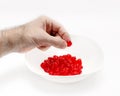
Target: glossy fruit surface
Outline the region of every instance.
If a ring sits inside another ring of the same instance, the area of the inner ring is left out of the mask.
[[[83,66],[82,68],[82,63],[81,59],[76,59],[76,57],[74,56],[72,56],[69,54],[60,56],[54,55],[53,57],[49,57],[45,60],[40,65],[43,69],[45,72],[49,73],[49,75],[59,75],[63,76],[72,75],[76,75],[81,74],[82,70]]]

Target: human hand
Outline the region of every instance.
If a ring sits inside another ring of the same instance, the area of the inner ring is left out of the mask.
[[[28,51],[36,47],[42,50],[46,50],[51,46],[53,46],[59,48],[63,48],[67,47],[67,43],[66,42],[70,43],[70,37],[69,35],[63,26],[57,22],[53,20],[48,17],[44,16],[42,16],[28,23],[21,26],[16,27],[14,28],[3,30],[0,31],[0,56],[2,56],[11,52],[23,52]]]
[[[70,41],[70,37],[69,35],[63,26],[57,22],[53,20],[52,19],[45,16],[42,16],[40,17],[35,20],[24,25],[24,31],[22,32],[24,36],[24,38],[27,38],[24,40],[28,40],[24,42],[26,42],[26,45],[28,45],[26,48],[22,49],[22,51],[34,48],[35,47],[36,47],[42,50],[46,50],[47,49],[51,46],[53,46],[59,48],[63,48],[67,47],[67,43],[65,42]]]

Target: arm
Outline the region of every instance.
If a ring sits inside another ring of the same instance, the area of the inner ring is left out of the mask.
[[[64,28],[64,27],[55,21],[45,16],[42,16],[24,25],[9,29],[0,31],[0,56],[2,56],[9,53],[14,52],[23,52],[27,50],[27,51],[36,47],[42,50],[46,50],[47,49],[51,46],[53,46],[59,48],[65,48],[67,46],[66,41],[70,41],[70,39],[69,35]]]
[[[0,57],[6,54],[13,52],[18,52],[19,51],[20,53],[20,49],[21,49],[26,46],[27,46],[28,42],[25,44],[26,39],[25,41],[26,37],[25,39],[23,33],[25,30],[25,26],[23,26],[25,25],[14,28],[9,29],[0,31]]]

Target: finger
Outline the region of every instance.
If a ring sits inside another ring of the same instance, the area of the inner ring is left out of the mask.
[[[47,19],[47,22],[46,23],[47,23],[47,25],[49,25],[49,27],[51,27],[51,29],[54,32],[58,33],[62,39],[64,39],[65,41],[70,41],[70,36],[64,27],[60,24],[59,23],[51,19]],[[50,28],[49,28],[50,29]]]
[[[51,47],[49,46],[41,46],[37,47],[37,48],[43,51],[45,51],[49,49]]]
[[[55,37],[51,36],[49,37],[49,41],[48,41],[50,45],[54,46],[55,47],[63,49],[67,47],[66,41],[61,38],[60,37],[60,36]]]
[[[71,41],[70,35],[68,33],[63,27],[61,27],[58,32],[59,35],[66,41]]]

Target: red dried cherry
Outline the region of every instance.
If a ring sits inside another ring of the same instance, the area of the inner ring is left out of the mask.
[[[41,68],[43,68],[43,70],[51,75],[58,75],[63,76],[72,75],[76,75],[81,74],[83,66],[82,67],[82,63],[81,59],[76,59],[76,57],[74,56],[69,55],[71,54],[66,54],[68,55],[58,56],[54,55],[53,57],[48,57],[48,59],[44,60],[45,61],[40,64]]]
[[[71,41],[67,41],[67,47],[69,47],[73,44],[72,43]]]

